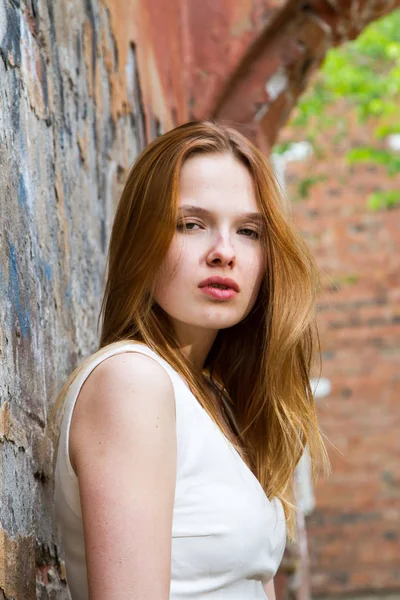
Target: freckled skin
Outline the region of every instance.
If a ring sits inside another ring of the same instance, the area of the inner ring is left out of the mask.
[[[193,157],[185,162],[181,171],[179,205],[189,204],[205,208],[215,213],[210,217],[188,212],[180,219],[186,228],[186,233],[178,228],[157,276],[153,292],[154,299],[170,315],[182,345],[191,345],[200,339],[210,347],[219,329],[231,327],[241,321],[250,311],[256,300],[264,270],[262,242],[251,231],[260,231],[256,224],[239,217],[240,213],[260,212],[255,196],[252,178],[246,167],[230,154],[213,154]],[[202,280],[215,275],[232,278],[240,285],[240,291],[233,299],[222,302],[207,295],[197,286]]]

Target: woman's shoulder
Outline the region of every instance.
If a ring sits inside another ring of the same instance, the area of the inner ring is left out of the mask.
[[[171,388],[171,379],[157,354],[147,346],[139,342],[128,342],[115,347],[107,346],[90,356],[88,360],[90,364],[87,375],[85,377],[80,393],[87,396],[92,393],[98,396],[99,390],[107,390],[116,392],[133,389],[150,391],[153,386]]]
[[[163,420],[175,417],[174,389],[170,376],[162,366],[150,356],[137,352],[133,352],[128,349],[111,354],[102,360],[87,376],[79,392],[73,413],[70,432],[70,450],[71,462],[75,468],[77,451],[85,445],[90,431],[96,430],[107,432],[109,436],[114,427],[121,434],[125,425],[147,419],[151,419],[151,415],[157,415]]]
[[[109,355],[96,366],[91,372],[87,380],[91,379],[94,389],[98,386],[109,385],[118,388],[129,386],[142,387],[148,390],[150,386],[163,383],[167,385],[170,381],[170,377],[160,362],[156,360],[152,352],[146,353],[125,349],[123,351]]]
[[[159,383],[171,388],[171,379],[173,382],[173,370],[170,366],[158,353],[142,342],[131,340],[125,340],[109,344],[88,355],[71,374],[60,393],[65,399],[63,413],[67,412],[71,416],[76,407],[77,401],[92,394],[96,395],[106,384],[117,390],[122,386],[153,387]]]
[[[151,369],[153,365],[162,365],[163,359],[145,343],[133,340],[123,340],[125,341],[114,342],[100,348],[86,357],[81,363],[76,371],[82,373],[81,377],[85,382],[90,378],[91,380],[106,376],[111,377],[117,372],[125,369],[127,363],[146,365]],[[154,366],[155,371],[161,373],[162,371],[161,367]]]

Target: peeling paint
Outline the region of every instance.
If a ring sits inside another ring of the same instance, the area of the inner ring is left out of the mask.
[[[34,542],[33,535],[27,536],[17,536],[14,538],[8,536],[6,532],[0,526],[0,590],[4,590],[5,596],[17,600],[35,600],[36,596],[35,587]],[[18,569],[14,568],[18,565]]]
[[[23,307],[21,297],[19,279],[19,275],[20,270],[18,267],[17,256],[15,248],[13,244],[10,244],[9,251],[9,298],[16,310],[18,318],[18,323],[19,327],[18,331],[22,334],[23,338],[27,338],[29,333],[29,312]]]
[[[27,445],[27,435],[22,425],[12,418],[10,411],[9,401],[5,401],[0,407],[0,443],[7,441],[14,444],[20,448],[25,448]]]
[[[32,35],[25,19],[21,19],[21,29],[20,33],[21,39],[21,78],[24,82],[29,99],[30,105],[37,117],[45,119],[49,117],[48,108],[48,96],[47,81],[46,64],[35,39]]]
[[[2,10],[2,17],[4,25],[0,43],[1,54],[3,58],[7,58],[10,67],[14,68],[15,67],[20,66],[21,56],[20,47],[21,29],[21,25],[19,9],[11,3],[6,3]]]
[[[288,86],[289,81],[287,73],[284,69],[280,69],[274,73],[266,83],[265,85],[265,89],[271,102],[275,100]]]
[[[132,79],[129,89],[123,89],[125,75],[120,80],[119,94],[129,98],[122,110],[116,109],[116,82],[127,66],[121,60],[106,8],[95,0],[87,0],[83,8],[80,2],[62,3],[39,2],[29,5],[0,0],[0,145],[0,190],[7,210],[2,211],[0,238],[0,307],[2,325],[0,336],[0,503],[2,530],[0,534],[0,595],[21,600],[56,598],[65,600],[69,597],[59,537],[52,509],[52,477],[53,449],[44,431],[48,410],[65,378],[81,358],[97,348],[97,319],[103,286],[107,244],[116,201],[121,190],[120,171],[127,172],[144,143],[144,119],[141,83],[137,69],[136,50],[132,46],[130,72]]]

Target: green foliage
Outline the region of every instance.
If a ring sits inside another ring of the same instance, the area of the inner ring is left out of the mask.
[[[357,39],[328,52],[323,65],[314,83],[300,101],[290,125],[301,129],[302,136],[313,144],[316,156],[322,155],[318,141],[319,136],[328,130],[334,130],[332,142],[338,144],[347,134],[347,115],[335,120],[330,117],[328,107],[344,97],[349,107],[349,114],[354,111],[360,124],[373,120],[376,125],[374,132],[376,146],[363,147],[355,148],[346,154],[346,158],[349,164],[366,163],[383,165],[391,176],[400,172],[400,153],[379,147],[379,142],[391,134],[400,134],[400,9],[369,25]],[[368,207],[372,209],[391,208],[399,201],[399,193],[395,191],[375,193],[368,200]],[[306,197],[311,186],[315,183],[312,178],[306,178],[302,183],[299,192],[301,197]],[[288,148],[291,142],[287,142]]]
[[[397,121],[392,123],[399,125],[400,109],[398,100],[400,91],[400,9],[379,20],[369,25],[357,39],[327,53],[320,75],[313,89],[301,100],[299,108],[302,115],[307,117],[314,108],[318,107],[318,114],[322,115],[328,104],[340,98],[346,97],[356,110],[361,123],[372,117],[390,117],[397,116]],[[386,135],[392,132],[389,123]]]
[[[310,176],[303,179],[298,183],[297,189],[298,195],[301,199],[305,199],[309,196],[310,188],[315,185],[327,179],[327,175],[317,175],[315,176]]]
[[[274,147],[274,154],[278,154],[281,155],[285,153],[289,150],[290,150],[294,142],[288,141],[290,142],[285,142],[276,144]]]
[[[358,283],[360,279],[360,275],[353,273],[346,274],[338,275],[331,279],[331,288],[335,291],[339,290],[345,286],[354,285]]]
[[[385,208],[389,209],[393,208],[396,204],[400,203],[400,190],[391,190],[387,191],[382,191],[376,192],[372,194],[368,197],[367,204],[371,210],[376,211]]]
[[[349,164],[352,165],[358,163],[373,163],[385,166],[389,175],[392,176],[400,172],[400,153],[396,153],[389,150],[365,146],[353,149],[346,154],[346,158]]]
[[[376,138],[378,139],[382,139],[386,137],[391,134],[400,134],[400,122],[397,123],[385,124],[384,123],[377,126],[374,132]]]
[[[311,94],[307,94],[303,100],[301,100],[298,106],[299,109],[297,115],[293,121],[293,125],[303,127],[310,124],[310,120],[313,118],[317,118],[327,121],[326,110],[327,106],[334,101],[334,98],[325,82],[321,80],[317,80],[315,83]]]

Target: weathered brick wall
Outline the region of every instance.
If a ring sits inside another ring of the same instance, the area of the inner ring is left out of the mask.
[[[313,157],[304,162],[289,163],[287,170],[288,194],[296,200],[299,182],[310,174],[328,177],[311,188],[308,199],[295,203],[295,219],[312,249],[323,272],[324,289],[319,306],[319,319],[323,357],[322,375],[332,382],[332,393],[318,403],[320,422],[331,443],[328,447],[333,469],[331,478],[316,488],[316,508],[307,523],[313,593],[317,597],[396,592],[400,597],[400,445],[399,441],[400,353],[400,207],[388,211],[370,212],[366,207],[366,198],[373,191],[400,188],[400,177],[390,179],[382,167],[371,165],[346,166],[343,156],[347,149],[371,142],[373,124],[369,127],[353,123],[343,140],[332,145],[332,137],[327,133],[323,160],[316,163]],[[350,112],[346,106],[337,106],[338,116]]]

